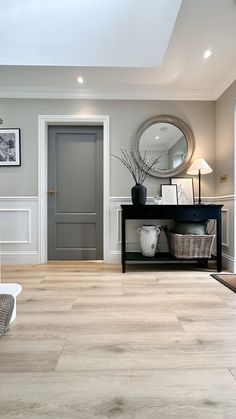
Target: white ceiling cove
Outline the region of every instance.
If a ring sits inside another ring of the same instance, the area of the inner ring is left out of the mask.
[[[0,65],[0,97],[65,98],[124,99],[167,99],[216,100],[236,78],[236,0],[177,0],[10,0],[1,2],[1,15],[0,36],[1,42]],[[212,51],[211,58],[203,60],[203,54],[208,48]],[[84,77],[84,84],[80,85],[76,82],[78,76]]]
[[[140,0],[20,0],[10,0],[1,3],[1,20],[0,33],[1,45],[0,64],[9,65],[95,66],[110,67],[159,67],[165,54],[182,0]]]

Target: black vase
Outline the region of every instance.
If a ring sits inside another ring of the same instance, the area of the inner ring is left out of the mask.
[[[133,205],[145,205],[147,196],[147,191],[146,187],[141,184],[137,183],[136,185],[132,187],[131,192],[132,199]]]

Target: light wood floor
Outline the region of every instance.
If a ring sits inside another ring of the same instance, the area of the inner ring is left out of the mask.
[[[40,266],[21,266],[3,268],[2,281],[22,283],[23,291],[18,300],[17,319],[5,336],[0,339],[0,418],[43,419],[49,418],[108,419],[236,419],[236,295],[211,277],[208,271],[130,271],[125,274],[120,274],[120,267],[95,263],[50,263]]]

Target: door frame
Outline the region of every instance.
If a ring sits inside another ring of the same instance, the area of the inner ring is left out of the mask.
[[[38,198],[39,202],[38,209],[38,232],[39,254],[39,263],[45,263],[48,261],[47,252],[48,243],[47,234],[47,200],[48,178],[47,170],[48,154],[48,125],[99,125],[103,126],[103,249],[104,261],[108,263],[109,253],[109,173],[109,115],[38,115]]]

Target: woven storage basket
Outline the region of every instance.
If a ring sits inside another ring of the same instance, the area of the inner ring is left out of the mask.
[[[168,237],[170,252],[173,255],[177,258],[185,259],[202,258],[210,258],[214,240],[215,235],[185,235],[172,233],[168,233]]]

